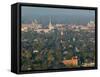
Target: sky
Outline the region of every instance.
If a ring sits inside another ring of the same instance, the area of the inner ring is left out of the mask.
[[[39,23],[40,23],[44,25],[48,25],[48,24],[50,21],[51,19],[52,24],[58,24],[56,23],[61,24],[86,24],[90,21],[95,21],[95,11],[93,10],[88,10],[74,9],[70,9],[56,8],[52,8],[38,7],[26,6],[22,6],[21,9],[21,16],[22,20],[21,18],[22,23],[30,23],[36,19],[38,22]]]

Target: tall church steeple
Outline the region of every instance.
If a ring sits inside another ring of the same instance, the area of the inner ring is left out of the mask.
[[[51,19],[50,17],[49,26],[50,28],[52,26]]]
[[[51,22],[51,17],[49,22],[48,27],[50,30],[54,29],[54,28]]]

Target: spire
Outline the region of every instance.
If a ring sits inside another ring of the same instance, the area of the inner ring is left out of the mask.
[[[51,17],[48,25],[48,27],[50,30],[54,29],[54,27],[51,22]]]
[[[51,19],[51,18],[50,16],[49,26],[52,26]]]

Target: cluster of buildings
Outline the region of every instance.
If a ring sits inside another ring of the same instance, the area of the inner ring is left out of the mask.
[[[48,26],[44,27],[44,25],[43,27],[41,23],[40,25],[37,21],[38,20],[34,20],[34,22],[33,20],[31,24],[22,24],[21,31],[27,32],[29,29],[30,31],[30,29],[39,33],[42,32],[48,33],[50,31],[54,29],[61,30],[68,30],[66,29],[75,31],[84,30],[88,31],[96,29],[95,28],[95,23],[92,21],[91,21],[86,25],[77,25],[73,24],[75,25],[71,24],[73,25],[69,24],[71,25],[61,24],[57,24],[53,25],[50,20],[50,22],[49,22]]]
[[[36,21],[38,20],[34,20],[34,23],[33,20],[31,24],[22,24],[21,28],[21,32],[22,31],[26,32],[31,29],[32,30],[36,30],[42,28],[42,24],[40,24]]]
[[[40,25],[37,21],[38,20],[34,20],[33,22],[32,20],[32,24],[22,24],[22,26],[21,31],[22,31],[26,32],[30,29],[39,33],[40,32],[45,32],[46,33],[54,29],[54,27],[51,22],[51,20],[49,23],[47,27],[43,27],[41,23]]]
[[[91,21],[86,25],[69,25],[68,24],[67,29],[71,30],[80,31],[78,30],[83,30],[88,31],[95,30],[95,23],[92,21]]]

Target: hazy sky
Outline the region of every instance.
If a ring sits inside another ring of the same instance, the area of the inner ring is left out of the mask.
[[[37,7],[22,6],[21,10],[22,8],[21,14],[22,18],[21,16],[22,20],[22,23],[30,23],[35,19],[37,19],[38,22],[41,23],[45,25],[47,25],[50,20],[50,17],[53,24],[59,23],[74,24],[86,24],[90,21],[92,20],[93,22],[95,19],[95,11],[93,10],[86,10],[72,9],[66,9],[52,8]]]

